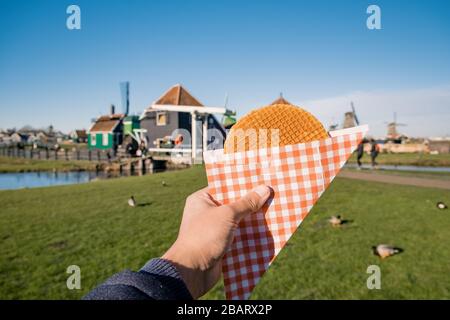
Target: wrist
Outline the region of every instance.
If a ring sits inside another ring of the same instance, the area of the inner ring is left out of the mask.
[[[186,286],[194,299],[196,299],[201,296],[202,290],[202,282],[201,273],[198,269],[192,262],[191,257],[188,253],[189,251],[183,248],[183,246],[176,242],[175,242],[165,254],[161,258],[166,260],[170,262],[175,266],[179,273]]]

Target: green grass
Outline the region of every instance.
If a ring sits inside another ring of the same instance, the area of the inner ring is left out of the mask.
[[[95,170],[97,164],[94,162],[83,160],[72,161],[54,160],[46,160],[30,159],[10,157],[6,157],[0,156],[0,173],[15,172],[24,172],[47,171],[57,170],[58,171],[79,171],[81,170],[86,171],[91,170]]]
[[[380,153],[376,160],[379,164],[398,165],[430,166],[450,166],[450,154],[440,154],[434,155],[430,154],[410,153],[402,153],[396,154]],[[362,162],[370,165],[371,161],[370,155],[364,154]],[[354,153],[349,160],[350,163],[356,163],[356,153]]]
[[[99,283],[115,273],[127,268],[137,270],[149,259],[163,254],[176,237],[185,197],[206,184],[204,167],[138,177],[121,178],[76,185],[0,192],[0,299],[78,299]],[[326,192],[263,278],[254,292],[253,298],[279,299],[388,298],[450,298],[450,249],[450,212],[435,209],[436,200],[450,202],[448,191],[337,179]],[[383,261],[372,255],[370,247],[377,243],[391,243],[406,249],[402,254]],[[371,264],[379,264],[382,271],[382,290],[369,291],[366,287],[366,267]],[[81,266],[82,290],[67,290],[65,268],[73,264]],[[332,214],[339,214],[352,221],[341,228],[330,228],[325,220]],[[220,283],[204,297],[210,299],[223,298],[223,287]],[[132,193],[143,206],[132,209],[127,206],[127,199]],[[167,187],[161,187],[161,180],[167,181]]]

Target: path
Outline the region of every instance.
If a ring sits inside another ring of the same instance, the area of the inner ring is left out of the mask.
[[[450,181],[434,179],[402,176],[385,174],[377,173],[367,173],[363,172],[342,170],[337,177],[345,178],[377,182],[395,184],[434,188],[445,189],[450,190]]]

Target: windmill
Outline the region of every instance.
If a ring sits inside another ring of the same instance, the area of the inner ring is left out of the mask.
[[[139,118],[137,115],[129,115],[130,111],[130,85],[129,81],[124,81],[119,84],[120,88],[121,96],[122,112],[124,115],[123,125],[124,131],[123,130],[124,139],[123,144],[126,150],[129,154],[135,155],[138,150],[143,147],[147,148],[147,141],[145,137],[146,129],[140,129]]]
[[[226,129],[230,129],[236,122],[236,117],[235,119],[236,114],[235,110],[234,112],[230,112],[225,114],[223,114],[222,121],[222,126]],[[225,97],[224,108],[227,108],[228,102],[228,95],[227,93]]]
[[[406,126],[406,124],[398,123],[397,120],[397,116],[396,112],[394,112],[393,117],[393,122],[385,122],[387,125],[387,137],[386,135],[387,140],[396,141],[400,141],[404,135],[400,134],[397,129],[397,127],[402,126]]]
[[[331,118],[331,123],[328,128],[328,131],[333,131],[338,129],[339,124],[335,121],[334,117]]]
[[[353,102],[350,102],[352,111],[350,112],[346,112],[344,117],[344,121],[343,128],[349,128],[354,127],[359,125],[359,121],[356,115],[356,113]]]

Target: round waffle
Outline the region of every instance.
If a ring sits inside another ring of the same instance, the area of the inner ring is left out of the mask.
[[[282,146],[307,142],[327,138],[328,134],[321,123],[310,113],[296,106],[292,105],[283,99],[279,99],[269,106],[254,110],[243,117],[232,127],[225,142],[224,151],[226,153],[254,150],[265,147]],[[266,138],[261,138],[261,136],[266,136]]]

